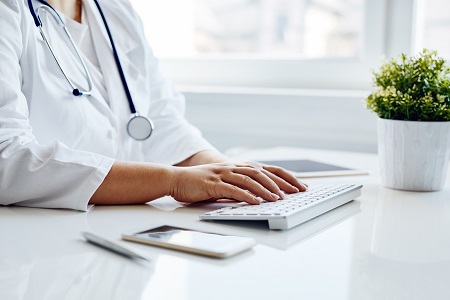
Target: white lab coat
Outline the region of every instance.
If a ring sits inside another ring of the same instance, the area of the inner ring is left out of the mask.
[[[184,99],[161,74],[158,63],[146,41],[140,20],[127,0],[99,0],[108,21],[133,99],[139,112],[148,116],[154,121],[155,129],[152,136],[146,141],[135,141],[126,134],[126,124],[130,116],[129,108],[111,51],[109,40],[98,10],[92,0],[84,0],[85,10],[90,22],[95,48],[108,92],[108,102],[104,100],[96,89],[90,97],[76,97],[72,95],[70,89],[33,22],[26,0],[0,0],[0,205],[16,204],[24,206],[86,210],[89,199],[105,178],[115,159],[175,164],[200,151],[213,148],[201,136],[200,132],[184,119]],[[77,84],[87,88],[85,74],[64,34],[56,28],[50,17],[43,17],[44,27],[58,53],[68,75]],[[148,182],[148,186],[160,184],[157,182]]]

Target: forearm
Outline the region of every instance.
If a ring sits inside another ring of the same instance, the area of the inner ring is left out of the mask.
[[[118,204],[135,204],[144,203],[164,196],[170,194],[173,178],[172,171],[173,167],[154,164],[124,162],[116,161],[102,183],[91,198],[90,201],[91,204],[107,204],[111,205]]]
[[[206,150],[197,153],[193,155],[185,160],[175,165],[178,166],[193,166],[206,164],[230,162],[230,159],[226,156],[219,152],[214,150]]]

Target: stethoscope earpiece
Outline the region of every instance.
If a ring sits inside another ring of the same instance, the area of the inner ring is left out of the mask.
[[[74,96],[81,96],[84,94],[78,89],[74,89],[72,93]]]

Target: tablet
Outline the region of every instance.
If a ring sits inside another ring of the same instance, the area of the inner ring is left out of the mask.
[[[297,178],[302,178],[324,177],[329,176],[339,176],[362,175],[366,175],[370,173],[363,170],[354,169],[337,165],[321,162],[312,160],[302,159],[298,160],[283,160],[263,161],[259,161],[260,163],[270,165],[278,166],[292,172]]]

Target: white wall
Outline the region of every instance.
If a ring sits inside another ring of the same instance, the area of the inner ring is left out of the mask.
[[[376,152],[377,148],[376,135],[376,116],[367,110],[363,101],[368,92],[357,91],[303,90],[233,89],[223,90],[211,88],[205,90],[185,87],[179,89],[185,93],[187,101],[187,118],[195,125],[201,129],[204,135],[210,142],[221,150],[225,150],[232,147],[258,147],[291,146],[371,152]]]

